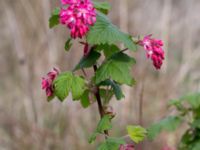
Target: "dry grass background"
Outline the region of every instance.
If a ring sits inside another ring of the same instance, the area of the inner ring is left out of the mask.
[[[94,129],[99,118],[97,112],[97,108],[94,104],[89,110],[83,110],[78,102],[72,102],[70,98],[63,103],[55,100],[50,103],[46,102],[44,93],[40,87],[41,77],[54,66],[59,66],[63,71],[72,68],[78,61],[82,54],[82,47],[77,43],[67,55],[63,48],[64,43],[68,36],[65,27],[59,27],[53,30],[48,29],[48,18],[53,7],[58,6],[57,0],[0,0],[0,92],[0,150],[91,150],[95,149],[95,145],[88,145],[87,140],[88,136]],[[112,4],[112,10],[109,16],[115,24],[134,35],[143,35],[151,33],[156,37],[164,39],[167,56],[163,69],[159,72],[155,71],[150,62],[146,60],[144,52],[141,48],[137,53],[130,53],[135,56],[137,60],[137,64],[133,69],[133,73],[138,83],[132,88],[124,87],[127,96],[124,100],[117,103],[113,99],[112,104],[118,116],[114,120],[114,130],[112,134],[117,136],[125,134],[125,124],[137,124],[139,119],[139,102],[142,98],[144,102],[143,113],[143,125],[146,127],[150,124],[168,114],[174,112],[167,111],[167,103],[170,98],[175,98],[183,94],[200,90],[200,35],[200,0],[109,0]],[[170,134],[164,133],[153,142],[146,142],[142,145],[144,150],[160,150],[162,146],[166,144],[175,146],[181,134],[182,129],[177,133]]]

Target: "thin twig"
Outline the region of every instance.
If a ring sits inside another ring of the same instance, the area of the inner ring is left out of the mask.
[[[122,50],[119,52],[124,52],[128,50],[128,48],[126,48]]]

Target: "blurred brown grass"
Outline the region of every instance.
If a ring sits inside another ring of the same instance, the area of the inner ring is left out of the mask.
[[[82,54],[82,47],[77,42],[68,54],[63,49],[65,41],[69,35],[64,27],[59,27],[52,30],[48,29],[48,18],[54,6],[58,6],[58,1],[42,0],[33,0],[35,1],[21,0],[16,1],[10,0],[0,0],[0,7],[0,83],[0,149],[5,150],[76,150],[85,149],[83,150],[95,149],[95,145],[88,145],[87,139],[94,129],[99,118],[97,112],[97,108],[94,104],[89,110],[84,110],[78,102],[71,102],[70,96],[63,104],[55,100],[50,103],[47,102],[44,93],[40,87],[41,77],[51,68],[58,65],[62,71],[72,68],[78,61]],[[200,28],[200,21],[199,17],[200,4],[200,0],[156,0],[152,1],[148,0],[109,0],[112,4],[112,9],[109,16],[115,24],[122,28],[123,31],[129,32],[135,36],[148,34],[152,33],[155,37],[162,38],[165,42],[165,49],[167,54],[165,64],[163,68],[160,72],[154,70],[150,61],[146,60],[143,50],[139,49],[137,53],[130,53],[135,56],[137,60],[137,64],[133,69],[133,74],[138,83],[132,88],[124,87],[126,97],[123,101],[117,102],[113,99],[112,104],[118,116],[114,120],[114,130],[111,134],[117,136],[125,134],[125,124],[137,124],[139,119],[139,101],[143,94],[143,123],[145,127],[169,113],[174,113],[167,110],[167,101],[171,98],[175,98],[185,93],[199,91],[200,89],[200,42],[199,38]],[[153,142],[145,142],[143,146],[143,150],[159,150],[165,143],[174,146],[178,142],[182,129],[177,133],[171,134],[163,133],[158,139]]]

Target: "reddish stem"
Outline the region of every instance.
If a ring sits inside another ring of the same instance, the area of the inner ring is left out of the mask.
[[[102,103],[100,95],[99,87],[97,85],[96,88],[95,93],[94,93],[97,100],[98,108],[101,119],[102,118],[104,117],[105,113]],[[108,130],[105,130],[104,132],[106,136],[104,137],[107,138],[107,136],[109,136]],[[96,72],[98,68],[97,69],[97,65],[93,65],[94,72]]]

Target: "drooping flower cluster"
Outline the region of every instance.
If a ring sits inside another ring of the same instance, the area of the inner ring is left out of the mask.
[[[77,38],[77,37],[81,38],[89,31],[89,27],[93,25],[96,21],[96,11],[93,4],[90,0],[61,0],[62,5],[68,5],[68,7],[66,8],[62,8],[59,15],[60,19],[60,23],[67,26],[71,31],[71,37],[73,38]]]
[[[161,40],[159,40],[151,38],[152,35],[148,35],[143,38],[144,39],[139,41],[139,45],[143,46],[146,51],[147,55],[147,58],[151,58],[152,62],[153,60],[153,65],[154,65],[156,69],[160,69],[163,63],[164,58],[165,59],[163,47],[163,41]]]
[[[53,69],[53,70],[48,73],[47,76],[42,78],[42,89],[46,91],[47,98],[48,97],[53,96],[53,82],[58,75],[59,73],[58,69],[54,68]]]
[[[126,144],[124,145],[120,145],[120,149],[118,150],[135,150],[134,147],[134,145],[130,144]]]

